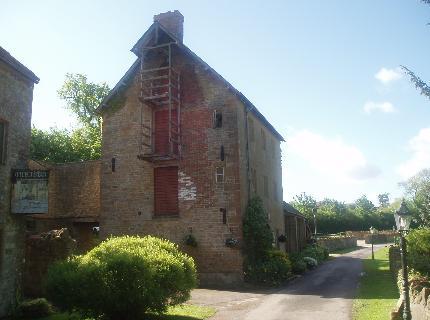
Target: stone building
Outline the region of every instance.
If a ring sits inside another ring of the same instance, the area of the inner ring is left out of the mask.
[[[242,280],[243,257],[240,248],[242,242],[242,220],[248,200],[255,194],[262,198],[270,220],[270,225],[275,237],[285,233],[282,203],[282,181],[280,144],[284,139],[251,102],[183,43],[183,24],[184,18],[179,11],[156,14],[153,23],[131,50],[137,56],[136,60],[103,102],[99,108],[103,121],[102,142],[100,231],[102,237],[125,234],[152,234],[167,238],[179,244],[195,258],[202,283],[237,282]],[[197,240],[197,247],[186,246],[184,239],[191,235]]]
[[[8,315],[14,306],[20,293],[19,289],[21,280],[24,245],[24,218],[10,213],[11,175],[11,169],[25,169],[29,158],[31,129],[31,122],[33,91],[34,84],[40,82],[35,74],[10,55],[7,51],[0,47],[0,298],[0,317]]]

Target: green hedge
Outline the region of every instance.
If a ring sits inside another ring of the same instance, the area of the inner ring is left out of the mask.
[[[185,254],[179,251],[177,246],[169,241],[150,236],[142,237],[132,237],[126,236],[108,239],[84,255],[73,257],[67,260],[54,264],[48,271],[46,285],[48,296],[55,305],[67,311],[77,311],[84,315],[95,317],[103,317],[109,319],[134,319],[141,318],[146,312],[164,312],[168,306],[182,303],[189,299],[191,289],[196,286],[196,271],[193,259]]]
[[[408,261],[409,266],[419,273],[429,276],[430,274],[430,228],[423,228],[421,229],[417,229],[411,230],[407,237]]]

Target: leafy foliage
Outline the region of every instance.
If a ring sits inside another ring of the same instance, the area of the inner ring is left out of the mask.
[[[264,285],[273,286],[281,284],[289,278],[291,271],[291,263],[285,253],[279,250],[272,249],[265,252],[264,257],[261,257],[257,260],[251,263],[246,263],[245,268],[245,280],[254,283]]]
[[[268,216],[264,209],[262,201],[259,197],[253,197],[250,201],[247,207],[243,223],[243,232],[245,247],[245,252],[249,260],[254,261],[265,255],[265,251],[272,249],[273,236],[268,223]]]
[[[261,198],[255,197],[250,200],[245,215],[243,223],[243,231],[245,247],[244,248],[246,257],[244,263],[245,280],[254,283],[266,285],[277,285],[283,282],[289,277],[291,269],[291,264],[286,254],[278,250],[273,249],[272,244],[274,239],[268,223],[267,213],[264,210]]]
[[[96,112],[97,108],[110,91],[109,86],[105,83],[96,84],[88,81],[87,76],[83,74],[74,74],[66,73],[66,79],[63,85],[58,91],[58,96],[66,102],[66,108],[72,111],[77,117],[80,123],[84,124],[91,127],[100,128],[100,118]]]
[[[88,82],[87,77],[81,74],[67,74],[66,79],[62,87],[58,92],[59,96],[66,102],[66,108],[72,111],[76,116],[81,126],[72,131],[61,129],[52,128],[46,131],[33,127],[32,132],[31,155],[32,159],[56,163],[88,160],[92,160],[100,158],[101,152],[101,121],[96,111],[103,98],[108,94],[109,88],[106,83],[97,84]]]
[[[411,199],[407,202],[408,209],[412,211],[414,218],[415,226],[421,226],[430,227],[430,169],[424,169],[417,174],[401,184],[405,190],[406,195]]]
[[[101,154],[101,137],[97,128],[89,127],[83,127],[71,132],[65,129],[60,129],[52,128],[49,130],[43,130],[32,127],[31,159],[55,163],[72,162],[76,161],[93,160],[100,158]]]
[[[19,316],[25,319],[33,319],[48,316],[53,313],[53,308],[51,304],[44,298],[37,298],[39,299],[28,300],[23,302],[19,304],[17,312]]]
[[[421,229],[417,229],[411,230],[407,237],[408,261],[411,268],[420,273],[425,275],[430,276],[430,228],[423,228]]]
[[[126,236],[108,239],[84,255],[71,258],[52,265],[48,272],[46,285],[48,296],[58,307],[68,311],[76,310],[85,315],[110,319],[135,319],[142,318],[146,312],[161,312],[166,310],[168,306],[185,302],[189,298],[190,290],[196,286],[196,271],[193,259],[178,250],[177,246],[169,241],[149,236],[143,237],[133,237]]]
[[[384,203],[384,205],[377,208],[366,196],[362,196],[353,203],[349,204],[332,199],[325,199],[317,203],[317,201],[311,196],[304,193],[295,197],[295,199],[291,204],[308,218],[308,221],[312,224],[314,220],[313,218],[312,209],[316,207],[318,208],[316,217],[318,233],[323,233],[328,234],[333,233],[337,233],[350,230],[358,231],[359,230],[368,230],[372,225],[380,230],[391,229],[395,223],[393,213],[396,208],[389,204]]]

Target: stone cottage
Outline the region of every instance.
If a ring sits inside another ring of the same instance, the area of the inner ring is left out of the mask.
[[[179,244],[195,258],[202,283],[237,282],[242,280],[243,257],[240,248],[242,241],[242,220],[249,198],[256,194],[262,198],[270,220],[270,225],[276,240],[278,235],[285,234],[285,227],[282,203],[282,181],[280,144],[284,139],[251,102],[183,43],[183,26],[184,18],[179,11],[156,14],[153,23],[131,50],[138,58],[98,108],[103,120],[100,201],[100,228],[101,236],[128,234],[152,234],[167,238]],[[184,239],[191,236],[196,239],[197,247],[186,246]]]
[[[16,214],[12,214],[10,206],[11,202],[11,169],[26,169],[29,156],[31,131],[31,122],[33,91],[34,84],[39,82],[39,78],[35,74],[14,58],[0,46],[0,318],[9,314],[12,310],[20,293],[21,276],[24,253],[25,222],[23,217]]]

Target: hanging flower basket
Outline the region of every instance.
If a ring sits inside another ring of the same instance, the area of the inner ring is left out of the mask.
[[[282,242],[280,243],[285,242],[286,242],[287,239],[285,235],[281,235],[279,236],[278,237],[278,242]]]
[[[197,247],[197,241],[195,237],[191,234],[189,234],[185,236],[184,241],[185,244],[192,247]]]
[[[234,238],[227,238],[225,244],[228,247],[234,247],[238,246],[239,242],[239,240]]]

